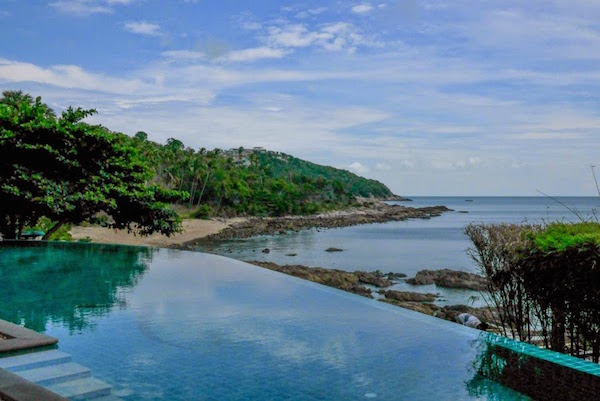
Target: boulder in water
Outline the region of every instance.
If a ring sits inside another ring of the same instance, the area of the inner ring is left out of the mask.
[[[461,289],[468,289],[478,291],[485,291],[487,287],[487,282],[485,278],[476,274],[446,269],[440,270],[423,270],[418,272],[414,278],[409,278],[406,282],[413,285],[424,285],[435,284],[441,287]]]
[[[327,252],[341,252],[344,250],[339,248],[334,247],[330,247],[325,250]]]

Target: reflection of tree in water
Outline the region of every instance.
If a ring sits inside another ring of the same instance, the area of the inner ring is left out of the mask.
[[[107,314],[113,306],[122,306],[125,300],[121,290],[134,286],[151,262],[154,251],[148,248],[144,248],[91,244],[68,244],[31,242],[24,244],[0,244],[0,318],[19,324],[23,323],[26,327],[38,331],[44,331],[47,323],[52,322],[63,324],[71,330],[81,330],[89,326],[91,318]]]

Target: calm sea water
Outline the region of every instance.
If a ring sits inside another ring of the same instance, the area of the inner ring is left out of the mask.
[[[412,276],[420,270],[447,268],[475,272],[476,268],[467,253],[470,243],[463,230],[470,222],[501,223],[536,223],[556,221],[577,221],[578,217],[558,202],[578,211],[584,218],[593,218],[594,209],[600,209],[600,197],[559,197],[555,200],[545,197],[413,197],[413,202],[402,202],[398,204],[415,207],[444,205],[456,211],[428,220],[419,219],[324,230],[308,230],[284,235],[264,236],[224,242],[216,246],[202,247],[201,250],[244,260],[270,261],[280,264],[296,264],[325,267],[351,271],[356,270],[399,272]],[[403,284],[393,289],[440,292],[451,302],[465,299],[465,292],[446,291],[432,286],[413,287]],[[330,247],[338,247],[345,251],[329,253],[324,250]],[[269,254],[260,252],[266,248],[271,249]],[[293,252],[296,256],[285,256]]]

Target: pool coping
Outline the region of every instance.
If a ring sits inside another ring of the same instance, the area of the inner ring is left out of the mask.
[[[68,399],[58,395],[36,384],[26,380],[15,374],[0,368],[0,399],[8,401],[38,401],[42,400],[47,401],[68,401]]]
[[[0,368],[0,399],[8,401],[37,401],[41,400],[54,401],[66,401],[67,399],[52,392],[13,373]],[[31,350],[37,348],[46,347],[57,343],[58,339],[34,331],[7,321],[0,319],[0,334],[10,338],[0,340],[0,354],[10,353],[16,351]]]
[[[53,345],[57,343],[58,339],[34,331],[7,321],[0,319],[0,333],[9,338],[0,340],[0,354],[10,352],[31,349]]]

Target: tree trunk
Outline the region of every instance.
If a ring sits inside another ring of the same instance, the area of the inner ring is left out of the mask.
[[[61,228],[64,223],[60,221],[59,221],[55,223],[53,227],[50,228],[45,234],[42,239],[44,241],[45,241],[49,240],[52,235],[60,228]]]
[[[199,205],[201,201],[203,194],[209,178],[210,176],[210,169],[207,174],[207,176],[203,184],[203,186],[201,192],[199,196],[199,199],[197,205]]]
[[[197,187],[198,179],[196,175],[192,183],[190,198],[189,203],[189,207],[192,207],[194,203],[194,198]]]
[[[551,348],[556,351],[560,352],[564,352],[565,344],[565,331],[566,321],[565,314],[563,308],[557,307],[552,307],[552,318],[551,341]]]

